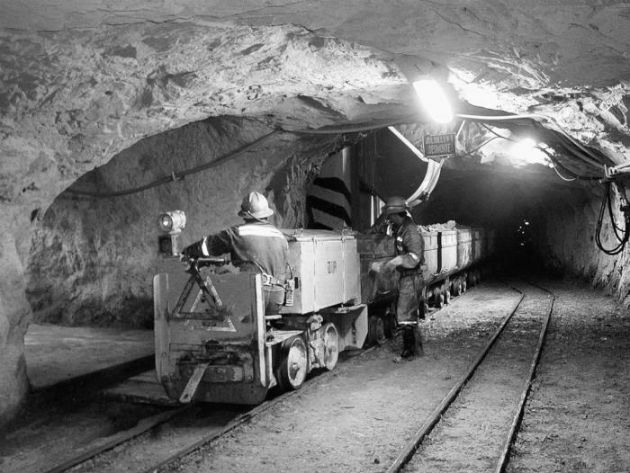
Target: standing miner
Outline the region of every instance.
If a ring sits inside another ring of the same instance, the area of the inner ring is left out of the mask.
[[[260,192],[252,192],[244,197],[238,215],[244,219],[245,223],[227,228],[216,234],[209,235],[185,248],[181,253],[187,257],[218,256],[229,252],[231,256],[231,262],[242,271],[252,271],[262,274],[263,290],[265,301],[265,313],[270,314],[277,314],[284,301],[285,293],[285,281],[287,276],[288,262],[288,243],[283,233],[267,220],[273,214],[273,210],[269,207],[267,199]]]
[[[409,212],[409,208],[405,200],[401,197],[396,196],[388,199],[383,211],[394,232],[396,256],[385,263],[385,269],[390,271],[396,269],[400,275],[398,286],[398,296],[396,304],[396,315],[398,326],[402,331],[403,347],[400,357],[406,359],[423,355],[421,336],[419,325],[419,318],[420,302],[418,294],[421,276],[419,269],[423,262],[424,243],[418,229]]]

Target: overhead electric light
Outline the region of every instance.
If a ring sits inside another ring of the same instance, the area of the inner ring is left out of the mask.
[[[540,148],[544,144],[540,144],[530,137],[526,137],[514,142],[509,149],[512,162],[517,165],[536,164],[541,164],[550,166],[551,162],[549,158]]]
[[[449,123],[453,118],[453,113],[451,105],[443,89],[435,80],[429,79],[421,79],[413,82],[413,86],[419,98],[421,104],[431,119],[438,123]]]
[[[519,156],[531,154],[533,152],[537,145],[536,141],[530,137],[526,137],[514,143],[511,149],[511,151],[514,155]]]

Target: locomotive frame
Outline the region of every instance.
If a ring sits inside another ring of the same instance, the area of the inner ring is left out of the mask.
[[[194,259],[186,272],[176,255],[164,258],[154,280],[155,343],[157,376],[169,396],[183,403],[194,401],[252,404],[261,403],[271,388],[279,385],[282,390],[299,389],[308,373],[315,369],[332,370],[336,365],[340,351],[363,348],[368,330],[367,305],[360,303],[359,278],[359,258],[354,237],[330,232],[301,231],[290,236],[290,263],[297,275],[291,280],[295,290],[294,301],[283,306],[279,314],[265,314],[263,303],[263,288],[261,275],[252,273],[217,273],[216,268],[221,261],[211,258]]]

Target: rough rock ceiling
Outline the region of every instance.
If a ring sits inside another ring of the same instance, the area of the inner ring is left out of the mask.
[[[227,114],[259,117],[272,125],[294,130],[352,123],[373,124],[419,119],[407,80],[415,72],[448,77],[460,97],[471,104],[505,112],[546,114],[580,142],[602,152],[610,163],[622,163],[629,159],[630,133],[628,126],[630,102],[630,5],[621,1],[530,0],[378,1],[351,0],[342,2],[222,1],[176,0],[160,3],[137,0],[4,0],[0,28],[0,152],[2,156],[0,195],[5,202],[15,202],[30,192],[31,199],[47,201],[85,171],[102,164],[138,139],[209,116]]]

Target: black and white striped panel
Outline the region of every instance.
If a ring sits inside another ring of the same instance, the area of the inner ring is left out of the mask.
[[[344,153],[337,153],[329,158],[322,167],[320,174],[314,181],[307,194],[306,203],[309,220],[309,227],[314,228],[339,230],[345,227],[350,227],[352,214],[350,184],[349,156]]]

